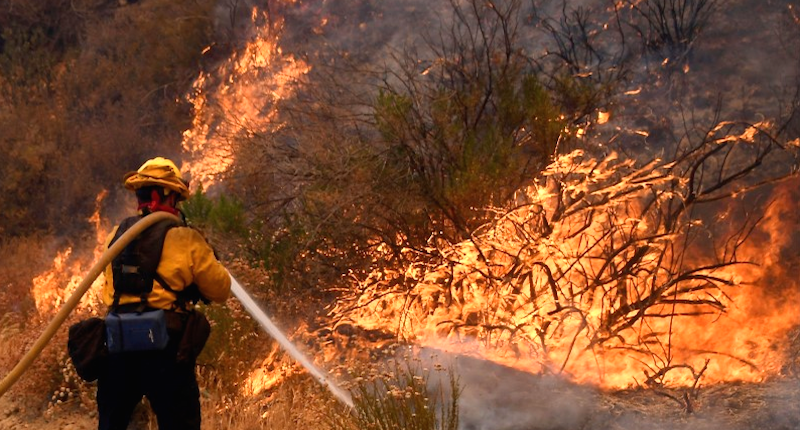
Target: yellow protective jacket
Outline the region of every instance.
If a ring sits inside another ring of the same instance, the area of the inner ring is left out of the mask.
[[[177,226],[168,230],[165,237],[161,259],[156,270],[163,280],[177,293],[193,283],[197,285],[201,294],[207,299],[214,302],[224,302],[230,295],[231,279],[227,271],[216,258],[212,249],[203,236],[197,231],[189,227]],[[176,300],[176,294],[163,288],[158,282],[154,281],[153,289],[148,296],[148,307],[173,310],[173,304]],[[110,263],[104,270],[105,280],[103,292],[103,301],[109,307],[114,301],[113,272]],[[137,303],[141,301],[139,296],[122,295],[119,304]],[[106,246],[114,239],[118,226],[107,237]]]

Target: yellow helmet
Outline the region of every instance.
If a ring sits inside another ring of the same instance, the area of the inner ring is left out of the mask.
[[[182,199],[188,199],[190,195],[187,182],[181,176],[180,170],[177,167],[171,160],[161,157],[157,157],[147,161],[135,172],[130,172],[123,177],[125,189],[134,191],[140,188],[148,186],[160,186],[179,193]]]

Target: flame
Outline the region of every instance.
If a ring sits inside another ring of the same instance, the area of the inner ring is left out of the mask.
[[[236,139],[281,126],[276,123],[277,103],[293,93],[293,86],[297,79],[309,71],[309,66],[291,56],[284,55],[278,45],[280,23],[272,27],[257,24],[261,22],[270,22],[265,12],[253,7],[252,16],[255,33],[252,39],[241,51],[236,53],[213,72],[200,74],[194,83],[189,100],[193,104],[194,116],[192,127],[184,132],[182,146],[186,157],[182,170],[189,173],[193,183],[207,189],[218,181],[219,177],[228,171],[234,162]]]
[[[184,132],[182,146],[186,157],[181,170],[188,173],[192,180],[192,185],[198,184],[207,191],[232,167],[235,160],[235,143],[237,139],[280,127],[277,118],[277,102],[292,95],[296,81],[310,70],[305,63],[283,53],[278,45],[281,22],[277,22],[271,27],[258,24],[271,22],[266,13],[254,7],[251,12],[252,25],[254,33],[252,38],[241,51],[235,53],[212,72],[200,74],[193,84],[193,90],[188,98],[193,106],[194,114],[192,127]],[[277,351],[273,351],[263,364],[250,372],[242,386],[243,394],[249,396],[268,391],[282,383],[293,370],[284,366],[277,369],[272,367]]]
[[[302,371],[298,367],[286,361],[281,359],[281,353],[279,348],[274,348],[262,362],[261,365],[249,372],[242,386],[242,394],[246,396],[255,396],[264,393],[268,393],[280,385],[289,377]]]
[[[529,372],[564,373],[577,382],[613,389],[642,385],[693,386],[701,377],[703,382],[744,381],[759,382],[780,372],[786,334],[800,323],[800,287],[788,269],[787,253],[799,247],[786,232],[800,221],[793,208],[800,194],[800,182],[783,184],[758,229],[758,238],[739,250],[742,260],[755,262],[759,265],[729,265],[722,268],[701,270],[700,274],[731,280],[729,289],[705,289],[698,283],[664,298],[666,303],[654,305],[638,323],[615,331],[604,327],[610,312],[620,311],[618,291],[648,293],[645,283],[634,278],[619,281],[631,283],[625,290],[596,289],[594,294],[568,294],[564,288],[579,288],[592,280],[593,274],[602,273],[607,262],[622,268],[633,254],[607,256],[586,243],[620,242],[654,226],[638,216],[640,204],[633,192],[628,200],[593,212],[589,222],[550,224],[551,233],[536,237],[537,218],[556,209],[546,205],[558,192],[551,184],[535,185],[526,196],[534,204],[512,212],[489,233],[460,244],[440,244],[438,251],[448,263],[440,266],[414,265],[404,272],[375,272],[352,288],[365,294],[337,303],[332,315],[341,317],[337,324],[353,324],[365,329],[395,332],[400,339],[450,352],[474,356]],[[644,168],[620,177],[612,173],[633,165],[612,156],[601,162],[582,163],[574,157],[562,157],[551,166],[551,171],[587,172],[587,179],[566,184],[562,192],[576,196],[595,192],[602,201],[602,191],[623,196],[633,183],[655,187],[674,178]],[[641,261],[643,270],[657,273],[663,248],[654,242]],[[685,257],[702,266],[706,257],[696,252]],[[612,220],[618,226],[609,236],[607,227]],[[608,336],[602,347],[595,342],[597,336]],[[563,283],[555,285],[547,280],[557,278]]]
[[[105,239],[109,230],[107,223],[103,222],[100,215],[101,205],[108,193],[106,189],[96,196],[95,211],[92,216],[87,219],[95,228],[95,245],[90,256],[84,253],[73,254],[73,246],[68,246],[58,252],[53,260],[52,267],[33,278],[31,291],[37,310],[41,316],[48,316],[56,312],[75,291],[85,276],[91,266],[105,250]],[[82,310],[96,313],[100,308],[100,291],[102,287],[102,281],[99,277],[92,285],[90,290],[94,293],[86,295],[79,306]]]
[[[247,376],[242,387],[242,394],[246,396],[254,396],[262,393],[267,392],[280,385],[285,379],[297,371],[292,366],[285,362],[281,362],[280,357],[281,353],[279,348],[273,347],[271,351],[258,367],[252,370]]]
[[[336,312],[347,317],[342,320],[370,330],[397,331],[398,337],[418,344],[475,356],[531,372],[566,373],[579,382],[595,384],[607,388],[621,388],[645,382],[661,369],[669,369],[663,379],[667,384],[690,385],[697,382],[701,372],[704,382],[739,381],[760,381],[778,373],[783,359],[781,342],[788,330],[800,324],[798,286],[785,268],[785,254],[790,248],[785,219],[792,211],[797,186],[779,188],[776,203],[770,207],[758,231],[764,237],[740,251],[745,259],[760,263],[756,266],[730,266],[715,274],[732,280],[732,288],[708,297],[687,295],[690,299],[709,300],[726,305],[726,312],[710,311],[692,317],[654,318],[619,333],[619,340],[610,339],[608,348],[595,348],[586,334],[586,326],[598,327],[611,299],[600,292],[584,299],[590,303],[583,313],[563,311],[576,304],[561,302],[558,294],[548,294],[544,268],[516,284],[530,293],[514,291],[514,283],[487,289],[492,275],[513,273],[512,259],[496,258],[487,263],[484,251],[473,241],[437,248],[448,261],[450,269],[412,265],[404,271],[371,274],[367,280],[357,280],[353,291],[363,291],[374,285],[413,285],[382,294],[380,300],[364,296],[355,298],[353,303],[337,304]],[[276,103],[293,94],[294,84],[311,66],[282,53],[278,44],[277,24],[271,28],[256,25],[253,40],[212,73],[201,73],[194,84],[191,100],[195,114],[192,128],[184,132],[185,166],[194,182],[207,189],[233,166],[236,139],[281,126],[277,118]],[[636,203],[628,200],[619,212],[601,213],[579,238],[583,240],[603,236],[599,224],[617,216],[624,237],[652,227],[648,220],[637,217]],[[269,390],[286,378],[284,373],[264,365],[250,373],[244,388],[253,394]],[[571,239],[575,226],[566,226],[548,246],[568,257],[579,246]],[[556,193],[550,186],[533,186],[524,197],[536,202],[545,202]],[[513,243],[512,227],[505,225],[483,239],[497,243]],[[724,139],[752,142],[762,124],[756,124],[737,136],[728,136]],[[538,217],[533,204],[529,210],[512,214],[520,226]],[[683,305],[657,306],[654,311],[681,315]],[[558,159],[554,168],[576,172],[580,166]],[[254,23],[268,21],[256,7],[251,11]],[[585,260],[585,272],[595,271],[602,262]],[[597,124],[609,122],[610,112],[598,112]],[[656,253],[644,256],[644,264],[656,264]],[[595,183],[603,180],[604,171],[595,167]],[[532,250],[511,247],[515,256]],[[639,88],[623,93],[633,97],[643,90]],[[649,130],[634,130],[637,135],[649,137]],[[562,310],[558,318],[547,315],[552,310]],[[564,190],[578,195],[582,191],[577,188]],[[580,127],[576,133],[581,138],[587,131]],[[768,294],[780,283],[779,294]],[[323,17],[316,32],[328,23]],[[685,63],[683,73],[691,71]],[[68,259],[69,253],[56,258]]]
[[[68,246],[65,250],[59,251],[53,261],[53,268],[34,278],[32,292],[37,309],[41,315],[49,314],[55,309],[57,309],[63,301],[65,296],[56,286],[60,282],[59,275],[65,270],[66,264],[72,252],[72,248]]]

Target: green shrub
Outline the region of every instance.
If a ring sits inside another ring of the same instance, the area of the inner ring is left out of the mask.
[[[410,82],[402,86],[384,88],[377,97],[374,108],[376,125],[387,147],[384,163],[376,163],[380,170],[375,173],[376,191],[385,194],[380,199],[397,212],[397,217],[411,222],[411,230],[402,232],[407,237],[414,237],[413,227],[419,227],[422,232],[421,240],[426,240],[431,229],[424,223],[431,222],[447,237],[462,239],[488,220],[490,214],[483,208],[502,204],[524,183],[532,178],[551,158],[555,151],[563,125],[560,111],[534,73],[509,58],[507,67],[482,71],[492,78],[475,78],[454,83],[449,75],[428,82]],[[409,200],[414,203],[409,210],[405,204]],[[396,192],[397,183],[401,184],[402,192]],[[404,88],[415,88],[414,92],[407,92]]]
[[[190,198],[182,204],[181,209],[185,215],[188,223],[213,229],[220,232],[233,233],[242,236],[246,236],[248,231],[245,214],[245,210],[243,205],[239,200],[227,196],[223,194],[216,198],[212,199],[206,196],[202,189],[198,189]]]

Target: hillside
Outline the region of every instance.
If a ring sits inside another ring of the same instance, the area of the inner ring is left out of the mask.
[[[9,353],[0,360],[0,374],[11,369],[101,253],[110,227],[133,210],[131,198],[119,184],[121,176],[155,154],[179,159],[195,193],[182,207],[190,224],[204,232],[227,267],[300,349],[347,388],[359,391],[367,374],[380,381],[393,359],[434,368],[441,363],[458,375],[460,429],[800,429],[800,284],[794,276],[800,263],[798,153],[800,133],[800,13],[790,0],[464,1],[143,1],[129,2],[49,0],[36,5],[14,0],[0,12],[0,148],[0,189],[8,200],[0,216],[0,259],[19,263],[0,266],[0,346]],[[370,426],[353,418],[261,329],[234,298],[203,309],[215,327],[199,365],[205,429],[351,429]],[[77,381],[64,353],[64,327],[33,368],[0,402],[0,429],[94,429],[94,385]],[[68,322],[103,313],[95,285]],[[150,414],[142,407],[132,428],[155,428]],[[391,400],[394,390],[380,386],[366,401]]]

